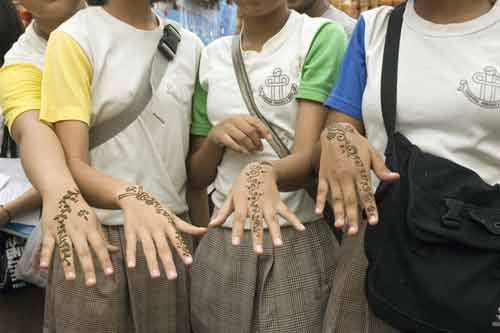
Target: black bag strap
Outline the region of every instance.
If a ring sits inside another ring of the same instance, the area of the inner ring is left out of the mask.
[[[390,151],[394,138],[396,124],[397,110],[397,87],[398,77],[399,51],[404,12],[407,4],[405,3],[396,7],[393,11],[390,16],[385,42],[381,80],[381,101],[383,118],[386,131],[389,141],[387,151]]]

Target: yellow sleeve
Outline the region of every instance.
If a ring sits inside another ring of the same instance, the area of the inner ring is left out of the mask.
[[[63,32],[57,31],[51,34],[46,51],[42,84],[42,90],[40,119],[48,123],[54,123],[62,121],[73,120],[81,121],[90,126],[91,110],[91,94],[92,68],[87,56],[78,43],[69,35]]]
[[[38,68],[33,65],[27,64],[11,64],[0,69],[0,106],[6,123],[10,131],[15,120],[22,114],[29,111],[39,111],[41,106],[41,89],[42,73]]]

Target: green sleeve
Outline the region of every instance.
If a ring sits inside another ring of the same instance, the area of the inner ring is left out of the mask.
[[[347,38],[344,30],[337,23],[325,23],[317,32],[309,50],[302,69],[301,78],[297,98],[322,103],[326,100],[337,79],[346,48],[347,44]]]
[[[192,108],[192,117],[191,134],[193,135],[202,136],[206,137],[212,128],[212,124],[210,122],[208,118],[207,111],[207,92],[203,88],[197,78],[197,81],[193,97]]]

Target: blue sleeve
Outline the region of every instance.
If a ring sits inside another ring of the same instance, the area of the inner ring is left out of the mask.
[[[324,104],[329,108],[341,112],[358,120],[362,120],[362,100],[367,80],[365,49],[365,22],[362,16],[361,16],[353,32],[353,34],[347,49],[345,55],[337,82]]]

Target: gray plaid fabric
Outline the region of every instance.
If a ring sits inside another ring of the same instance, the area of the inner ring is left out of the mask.
[[[140,242],[137,247],[137,264],[135,270],[128,270],[125,265],[124,255],[125,251],[125,242],[123,226],[102,227],[110,242],[121,250],[112,256],[113,265],[115,270],[114,277],[106,278],[97,260],[93,258],[96,269],[97,281],[97,286],[93,288],[86,288],[84,284],[84,277],[77,258],[75,264],[77,279],[73,283],[65,280],[62,267],[58,255],[54,258],[47,291],[44,333],[75,333],[80,332],[133,333],[190,333],[189,314],[188,274],[187,270],[178,257],[174,254],[178,275],[177,281],[168,281],[159,258],[162,277],[153,281],[150,277]]]
[[[335,266],[335,254],[338,246],[330,229],[326,222],[322,221],[306,225],[306,231],[298,232],[289,227],[282,228],[284,246],[273,250],[269,234],[265,231],[264,244],[264,255],[258,257],[253,254],[250,232],[246,231],[240,248],[231,246],[231,230],[223,228],[211,230],[198,246],[192,270],[191,302],[192,306],[191,316],[194,333],[297,332],[306,332],[317,333],[321,332],[325,310],[332,286]]]
[[[328,303],[323,330],[324,333],[397,333],[398,331],[390,327],[379,319],[374,316],[370,309],[366,298],[365,287],[365,278],[368,264],[364,248],[364,231],[367,227],[365,222],[361,233],[355,237],[344,237],[339,254],[335,275],[335,283]]]

